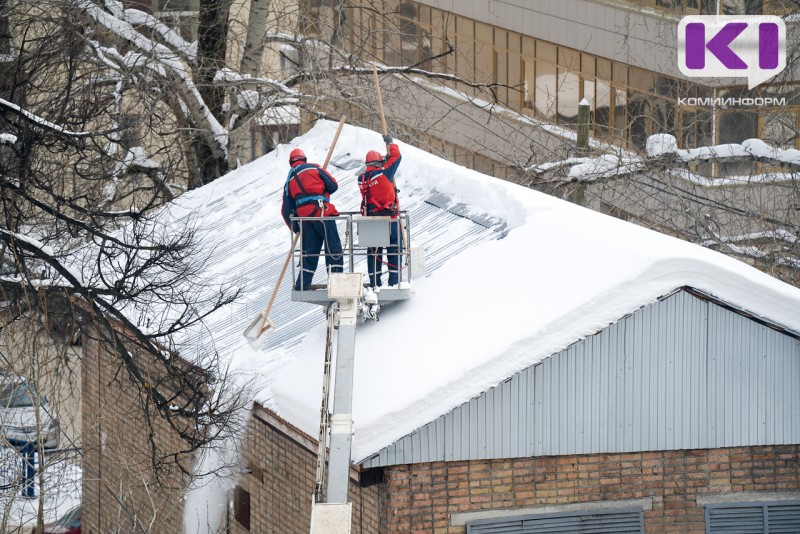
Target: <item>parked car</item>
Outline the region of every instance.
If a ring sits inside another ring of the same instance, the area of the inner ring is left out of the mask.
[[[45,396],[39,396],[34,385],[21,377],[4,377],[0,382],[0,431],[9,443],[16,446],[26,443],[36,443],[39,434],[44,448],[55,448],[59,446],[60,428],[58,420],[52,413]],[[37,434],[36,413],[37,397],[39,405],[39,430]]]
[[[54,522],[45,524],[41,534],[81,534],[81,506],[76,507],[71,509],[59,519]],[[34,528],[31,534],[39,534],[38,530]]]

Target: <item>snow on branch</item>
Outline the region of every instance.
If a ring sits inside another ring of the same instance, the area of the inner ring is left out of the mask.
[[[796,175],[790,172],[767,172],[755,174],[739,175],[732,175],[715,178],[711,178],[693,172],[687,168],[671,168],[666,171],[672,175],[683,179],[693,184],[705,187],[722,187],[727,186],[755,184],[761,183],[765,184],[770,183],[789,182],[795,179]]]
[[[38,258],[43,260],[54,267],[65,279],[61,282],[65,282],[67,287],[83,286],[83,278],[80,272],[66,265],[55,257],[55,253],[52,247],[46,245],[34,237],[24,234],[10,231],[6,229],[0,228],[0,240],[12,245],[16,242],[26,250],[35,254]],[[28,282],[40,285],[44,285],[43,280],[29,280]]]
[[[758,240],[771,239],[777,241],[784,241],[792,245],[797,244],[800,240],[797,236],[783,229],[779,229],[774,231],[766,231],[736,236],[719,236],[714,234],[715,238],[706,240],[701,244],[706,247],[710,247],[715,245],[723,247],[733,254],[759,260],[768,259],[773,263],[777,265],[793,268],[800,268],[800,259],[789,256],[777,256],[773,253],[765,252],[755,245],[739,245],[736,243],[745,243],[749,241]]]
[[[783,241],[792,245],[800,243],[800,236],[784,229],[755,232],[747,234],[734,236],[715,236],[715,239],[706,241],[701,244],[706,247],[711,244],[720,243],[734,243],[758,240],[764,240]]]
[[[144,147],[132,147],[127,150],[123,159],[117,163],[111,174],[111,182],[106,186],[105,191],[106,195],[99,205],[101,207],[113,202],[116,197],[118,183],[121,176],[127,172],[134,172],[138,170],[151,173],[157,173],[160,169],[160,164],[147,157]]]
[[[228,68],[223,68],[215,74],[214,83],[225,83],[230,85],[241,84],[255,84],[266,85],[278,91],[290,96],[300,96],[299,92],[290,88],[281,82],[273,79],[252,76],[248,74],[239,73]]]
[[[78,0],[77,5],[83,10],[98,24],[139,49],[139,53],[156,60],[162,64],[179,82],[176,86],[181,97],[181,103],[191,111],[192,117],[203,122],[205,127],[199,131],[209,130],[218,150],[227,157],[227,151],[228,133],[209,110],[193,81],[187,65],[183,62],[176,52],[167,47],[148,38],[134,28],[131,23],[116,16],[112,13],[119,13],[119,3],[111,0],[106,0],[106,4],[111,12],[106,12],[90,0]]]
[[[180,36],[180,34],[165,24],[155,17],[143,11],[135,9],[125,9],[119,17],[135,26],[142,26],[154,31],[171,47],[175,50],[183,53],[186,59],[191,62],[195,62],[197,55],[197,42],[188,42]]]
[[[0,98],[0,107],[7,109],[14,112],[30,123],[34,124],[46,129],[71,137],[75,137],[82,138],[91,137],[98,134],[95,132],[74,132],[66,129],[26,110],[15,104],[4,99]]]

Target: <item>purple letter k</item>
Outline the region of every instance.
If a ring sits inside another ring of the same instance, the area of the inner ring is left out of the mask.
[[[686,66],[690,69],[703,69],[705,65],[705,51],[706,47],[727,69],[746,69],[747,65],[740,57],[729,48],[732,41],[747,28],[747,23],[741,22],[731,22],[722,27],[717,33],[706,45],[705,40],[705,25],[701,23],[690,23],[685,26],[686,34]]]

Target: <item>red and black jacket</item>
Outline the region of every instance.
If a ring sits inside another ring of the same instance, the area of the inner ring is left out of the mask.
[[[338,212],[334,205],[330,203],[330,195],[338,189],[338,184],[333,176],[316,164],[299,161],[294,164],[288,175],[284,189],[283,202],[281,212],[285,223],[291,228],[290,216],[309,217],[337,216]]]
[[[362,197],[361,212],[366,215],[386,215],[397,216],[399,208],[395,183],[395,174],[401,160],[401,156],[398,145],[392,143],[389,147],[389,157],[381,167],[375,166],[369,166],[364,173],[357,178]]]

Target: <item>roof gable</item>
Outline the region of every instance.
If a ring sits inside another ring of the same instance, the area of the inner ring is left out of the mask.
[[[683,290],[638,310],[601,330],[513,376],[359,462],[364,468],[422,462],[706,448],[800,443],[800,401],[795,394],[800,383],[800,340]]]

